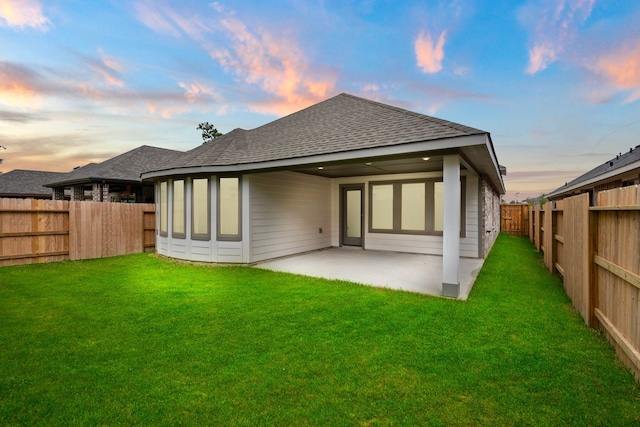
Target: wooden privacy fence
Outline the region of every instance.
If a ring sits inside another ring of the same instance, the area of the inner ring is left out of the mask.
[[[527,204],[502,204],[500,208],[500,215],[501,231],[511,234],[518,235],[529,235],[529,228],[530,206]]]
[[[585,194],[568,198],[554,204],[550,202],[541,207],[531,208],[531,223],[529,237],[539,251],[543,253],[544,264],[549,270],[562,276],[565,290],[574,305],[589,326],[603,330],[606,337],[614,346],[619,357],[640,382],[640,192],[638,186],[633,186],[598,192],[598,206],[589,207],[589,196]]]
[[[47,262],[70,259],[75,260],[106,257],[155,249],[155,206],[151,204],[133,204],[17,199],[0,198],[0,266]]]

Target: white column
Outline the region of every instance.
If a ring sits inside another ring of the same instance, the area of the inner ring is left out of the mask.
[[[460,230],[461,193],[460,182],[460,159],[458,155],[444,155],[443,158],[444,219],[443,230],[443,296],[458,298],[459,294],[460,283],[459,278]]]

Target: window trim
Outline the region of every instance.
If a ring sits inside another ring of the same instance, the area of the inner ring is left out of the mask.
[[[242,241],[242,176],[231,175],[229,176],[218,176],[216,180],[217,187],[216,190],[216,237],[217,241]],[[230,235],[221,233],[220,220],[221,195],[220,186],[220,180],[227,178],[238,178],[238,234]]]
[[[191,182],[191,240],[197,240],[207,241],[211,240],[211,179],[208,177],[195,177],[190,180]],[[195,180],[206,180],[206,203],[207,211],[206,215],[207,221],[207,233],[195,233],[195,204],[196,200],[195,185]]]
[[[430,183],[443,182],[443,178],[422,178],[399,180],[371,181],[368,184],[368,233],[411,235],[418,235],[443,236],[443,231],[434,231],[434,220],[435,216],[433,212],[434,199],[434,191],[433,187],[426,184]],[[401,223],[402,214],[401,210],[402,204],[402,184],[423,183],[426,185],[425,191],[425,230],[402,230]],[[373,228],[373,188],[377,185],[393,185],[393,229],[377,229]],[[466,176],[460,176],[461,196],[461,237],[466,237]]]
[[[167,237],[168,235],[168,181],[160,181],[158,187],[158,204],[159,220],[158,229],[160,237]],[[165,186],[164,199],[164,210],[163,207],[163,200],[162,194],[163,195],[162,187],[163,183]],[[164,231],[163,229],[163,220],[167,221],[166,222]]]
[[[172,204],[171,202],[172,210],[172,220],[171,224],[172,236],[173,238],[182,239],[186,239],[186,178],[179,178],[172,180]],[[182,181],[183,185],[183,198],[182,202],[183,208],[183,228],[184,232],[176,232],[175,229],[176,220],[175,209],[175,186],[178,181]]]

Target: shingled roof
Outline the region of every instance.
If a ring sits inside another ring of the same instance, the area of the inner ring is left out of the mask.
[[[574,191],[584,185],[590,184],[602,178],[608,178],[612,175],[617,175],[617,173],[624,173],[630,167],[636,167],[640,168],[640,144],[624,153],[620,153],[615,157],[605,162],[553,191],[546,196],[549,197],[557,197],[565,193]]]
[[[143,172],[160,167],[177,156],[184,153],[179,151],[143,145],[137,148],[107,160],[101,163],[92,163],[77,169],[56,180],[49,181],[45,186],[54,187],[104,181],[135,182],[140,182],[140,176]]]
[[[65,177],[69,173],[61,172],[54,172],[16,169],[6,173],[0,174],[0,197],[22,197],[45,198],[50,198],[52,194],[52,190],[43,186],[48,182]]]
[[[464,136],[488,134],[484,131],[343,93],[305,109],[251,130],[236,129],[227,134],[187,152],[159,168],[147,170],[150,172],[192,167],[240,165],[329,154]]]

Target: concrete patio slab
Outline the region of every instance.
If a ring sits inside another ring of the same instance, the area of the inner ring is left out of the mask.
[[[334,247],[258,263],[253,267],[276,271],[285,272],[321,278],[343,280],[368,285],[438,296],[442,296],[442,257],[440,256],[366,250],[349,247]],[[466,300],[485,259],[460,258],[460,294],[458,299]]]

